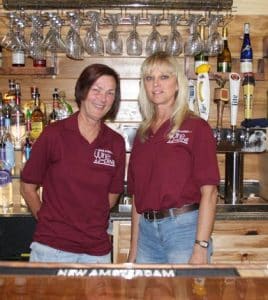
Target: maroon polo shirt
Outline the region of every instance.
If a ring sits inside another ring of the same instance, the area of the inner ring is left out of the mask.
[[[181,127],[170,140],[167,138],[167,134],[170,129],[170,121],[166,121],[155,134],[149,133],[149,137],[145,142],[141,142],[137,135],[135,139],[130,159],[128,173],[128,192],[134,194],[136,207],[138,213],[142,213],[149,210],[161,210],[171,208],[180,207],[187,204],[200,202],[201,196],[200,188],[204,185],[218,185],[220,180],[216,152],[216,145],[212,131],[207,122],[200,118],[194,117],[190,117],[184,121]]]
[[[112,249],[107,232],[109,213],[108,193],[122,193],[125,165],[125,150],[124,139],[118,134],[102,123],[100,133],[94,142],[90,144],[83,138],[78,129],[78,113],[74,113],[70,118],[48,125],[33,146],[30,158],[22,171],[21,180],[27,183],[40,184],[43,188],[42,205],[38,215],[38,222],[34,236],[34,240],[62,250],[78,253],[86,253],[92,255],[105,255]]]

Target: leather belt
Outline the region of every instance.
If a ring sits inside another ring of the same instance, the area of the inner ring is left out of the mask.
[[[194,204],[185,205],[179,208],[174,208],[158,211],[148,211],[143,213],[143,217],[148,220],[153,221],[153,220],[157,220],[172,216],[176,216],[184,213],[196,210],[199,208],[199,203],[192,203]]]

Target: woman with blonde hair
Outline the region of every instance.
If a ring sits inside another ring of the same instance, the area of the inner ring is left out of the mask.
[[[129,262],[145,263],[189,263],[204,264],[208,263],[212,252],[211,235],[215,218],[217,195],[217,186],[219,182],[219,173],[216,155],[216,146],[212,131],[207,122],[194,114],[189,110],[185,92],[187,88],[181,67],[175,57],[169,55],[163,52],[159,52],[147,58],[141,66],[141,83],[139,97],[139,101],[143,119],[134,142],[128,170],[128,191],[133,195],[131,247],[128,259]]]

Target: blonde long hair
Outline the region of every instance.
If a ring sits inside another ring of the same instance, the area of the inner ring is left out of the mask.
[[[188,107],[186,91],[187,91],[187,84],[186,79],[180,67],[176,58],[164,52],[158,52],[146,58],[141,67],[141,81],[139,95],[138,99],[143,119],[140,125],[138,133],[141,140],[145,140],[147,137],[149,129],[155,117],[155,111],[154,104],[148,99],[144,85],[144,78],[152,73],[156,68],[161,69],[162,72],[166,72],[170,74],[175,74],[176,76],[179,89],[175,96],[174,109],[170,119],[172,125],[170,130],[168,133],[168,137],[172,137],[176,131],[181,125],[183,121],[187,116],[192,114]]]

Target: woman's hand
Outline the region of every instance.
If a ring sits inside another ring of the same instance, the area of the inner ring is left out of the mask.
[[[136,253],[133,252],[136,252],[130,249],[127,260],[128,263],[135,263],[136,259]]]
[[[194,246],[192,255],[189,261],[189,264],[208,264],[208,260],[207,253],[208,249],[206,248],[204,248],[197,244],[194,245]]]

